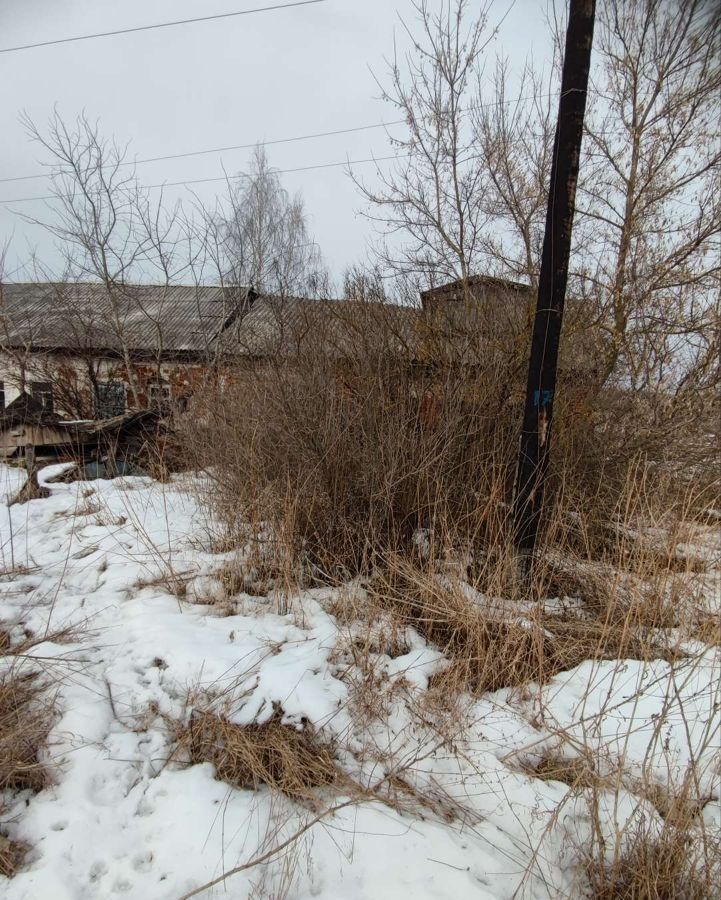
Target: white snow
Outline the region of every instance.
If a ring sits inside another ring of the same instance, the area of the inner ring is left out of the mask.
[[[333,590],[307,591],[292,599],[288,615],[279,615],[273,599],[229,595],[217,572],[228,557],[202,548],[213,528],[195,501],[190,477],[176,477],[166,485],[144,477],[48,485],[50,497],[0,509],[0,543],[5,574],[0,579],[0,623],[42,635],[74,625],[79,631],[69,642],[46,641],[33,647],[26,662],[56,681],[58,716],[49,738],[54,784],[32,797],[17,797],[3,828],[32,847],[24,868],[0,887],[7,900],[110,898],[175,899],[279,844],[319,813],[263,790],[237,790],[216,779],[209,763],[186,768],[172,760],[171,720],[189,716],[188,698],[204,696],[235,723],[262,723],[282,709],[283,721],[300,728],[307,721],[336,746],[339,763],[356,781],[377,786],[395,772],[435,804],[435,810],[400,812],[377,800],[358,801],[320,819],[280,858],[237,874],[202,895],[241,898],[279,886],[288,870],[296,875],[288,897],[343,898],[488,898],[580,896],[578,852],[591,833],[588,806],[562,783],[531,778],[520,766],[561,739],[590,749],[610,767],[622,760],[633,777],[649,772],[660,784],[673,785],[702,745],[700,777],[707,792],[718,798],[720,703],[718,654],[711,652],[676,664],[627,661],[583,664],[522,697],[506,690],[468,702],[468,721],[451,748],[414,713],[414,702],[447,661],[410,628],[404,654],[393,658],[379,651],[374,660],[384,715],[363,719],[352,710],[353,686],[362,678],[348,650],[349,631],[329,613]],[[611,832],[639,812],[639,799],[621,789],[601,811]],[[0,466],[0,491],[7,500],[24,481],[20,471]],[[449,822],[438,812],[453,801],[462,813]],[[720,822],[717,800],[704,811],[707,822]],[[328,808],[348,797],[327,795]],[[171,592],[181,582],[186,596]]]

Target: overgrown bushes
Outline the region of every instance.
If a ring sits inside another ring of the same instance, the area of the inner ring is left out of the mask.
[[[462,344],[454,349],[418,324],[423,320],[379,303],[352,304],[324,304],[322,316],[275,322],[276,343],[266,347],[265,360],[244,368],[198,401],[183,426],[182,438],[192,465],[208,473],[209,502],[239,543],[270,528],[276,541],[284,544],[278,565],[302,568],[307,578],[326,581],[369,572],[386,553],[412,553],[429,540],[435,555],[452,547],[480,558],[506,555],[510,534],[509,512],[523,394],[522,367],[508,349],[501,354],[481,336],[464,335]],[[556,419],[548,521],[549,544],[574,544],[584,553],[605,557],[616,542],[615,523],[651,513],[653,519],[678,507],[690,487],[680,474],[685,457],[669,436],[668,422],[652,425],[657,412],[639,396],[615,391],[599,392],[590,372],[563,374]],[[709,455],[699,457],[705,427],[700,421],[697,435],[686,430],[687,443],[695,448],[684,474],[703,486],[698,507],[718,492],[718,480],[709,475]]]

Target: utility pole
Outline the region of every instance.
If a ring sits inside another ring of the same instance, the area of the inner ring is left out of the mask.
[[[545,478],[548,470],[559,344],[566,291],[577,181],[595,17],[595,0],[570,0],[558,117],[555,136],[548,203],[537,300],[533,329],[522,431],[513,508],[516,545],[523,556],[532,557],[536,542],[543,501]]]

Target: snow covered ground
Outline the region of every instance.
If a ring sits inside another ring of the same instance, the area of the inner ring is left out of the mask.
[[[694,657],[677,663],[625,661],[589,662],[556,677],[540,691],[502,691],[468,702],[467,721],[451,745],[413,713],[414,704],[445,660],[417,634],[409,633],[406,651],[392,659],[379,650],[372,662],[384,688],[382,715],[364,720],[353,714],[353,687],[361,676],[348,652],[349,630],[330,614],[337,595],[332,589],[308,591],[292,599],[289,614],[279,615],[274,597],[227,596],[225,584],[214,576],[230,555],[212,552],[212,528],[195,501],[188,477],[176,477],[167,485],[143,477],[49,485],[50,497],[0,509],[0,622],[17,639],[76,628],[68,640],[36,643],[24,665],[40,668],[55,685],[58,712],[48,745],[54,783],[34,796],[14,797],[2,824],[6,834],[31,846],[25,865],[11,880],[0,879],[0,893],[9,900],[108,898],[178,899],[226,872],[268,852],[308,824],[300,838],[262,864],[240,871],[200,897],[388,898],[488,898],[582,896],[579,850],[588,843],[591,825],[588,803],[564,784],[526,774],[551,747],[566,755],[590,751],[610,768],[622,758],[630,779],[650,774],[662,787],[676,785],[694,756],[703,793],[710,797],[702,815],[721,829],[719,808],[720,660],[716,651],[699,647]],[[372,788],[397,773],[430,800],[428,808],[400,810],[373,798],[327,813],[347,798],[328,792],[317,808],[303,807],[266,790],[238,790],[216,779],[209,763],[187,767],[173,758],[172,722],[188,718],[193,697],[211,696],[234,723],[263,723],[280,711],[283,721],[300,727],[308,721],[337,748],[338,764],[357,781]],[[624,788],[609,793],[600,813],[610,835],[649,806]],[[7,499],[23,481],[16,469],[0,466],[0,491]],[[187,593],[179,598],[172,590],[181,581]],[[438,811],[451,805],[455,814],[446,818]],[[57,471],[53,466],[41,472],[41,481]]]

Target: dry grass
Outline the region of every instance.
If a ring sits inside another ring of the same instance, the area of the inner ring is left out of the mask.
[[[721,616],[709,614],[700,614],[695,617],[690,633],[691,637],[709,646],[721,646]]]
[[[176,572],[170,565],[166,565],[161,572],[140,578],[136,583],[136,587],[140,589],[148,587],[160,588],[179,599],[185,597],[187,589],[188,580],[195,573],[183,572]]]
[[[47,783],[48,775],[46,767],[37,758],[50,729],[52,720],[41,698],[42,687],[36,676],[12,674],[0,680],[0,790],[41,790]]]
[[[197,710],[191,715],[189,723],[177,732],[177,755],[191,764],[208,762],[214,765],[217,778],[238,788],[257,790],[262,786],[266,786],[295,800],[307,803],[313,799],[318,788],[332,786],[343,778],[330,750],[307,725],[301,731],[282,723],[279,713],[264,724],[238,725],[213,712]]]
[[[721,848],[717,846],[712,849],[715,859],[699,858],[692,844],[699,839],[687,829],[665,824],[658,836],[641,827],[631,838],[626,847],[608,862],[593,858],[587,861],[587,870],[590,883],[592,900],[711,900],[718,896],[718,887],[721,882],[721,868],[718,855]]]
[[[72,510],[72,515],[79,517],[84,517],[95,516],[101,514],[103,510],[102,505],[97,500],[87,499],[84,503]]]
[[[223,585],[229,596],[244,593],[254,596],[266,596],[277,587],[282,580],[282,573],[274,560],[266,557],[261,553],[251,548],[251,552],[242,558],[236,559],[225,564],[215,575]]]
[[[632,791],[635,795],[651,802],[664,821],[675,828],[686,830],[701,823],[700,815],[704,805],[711,798],[698,796],[694,788],[694,779],[688,779],[678,791],[673,791],[650,779],[629,778],[622,766],[604,775],[600,774],[599,767],[587,749],[580,754],[569,757],[550,752],[544,755],[538,763],[523,768],[528,774],[546,781],[559,781],[575,791],[588,789],[597,793],[602,790],[612,790],[620,784]]]
[[[82,632],[82,627],[69,626],[46,633],[34,633],[26,627],[21,625],[14,638],[12,630],[5,626],[0,626],[0,654],[9,657],[21,657],[27,655],[31,649],[45,642],[60,643],[73,643],[78,640]]]
[[[645,784],[637,785],[638,792],[647,799],[651,801],[666,823],[676,828],[687,829],[700,822],[700,815],[704,805],[711,798],[705,797],[699,797],[697,791],[693,790],[694,784],[693,779],[687,779],[679,791],[671,791],[658,784]]]
[[[13,567],[0,567],[0,579],[3,580],[11,581],[20,576],[26,576],[32,571],[29,567],[22,565],[16,565]]]
[[[527,768],[528,774],[546,781],[558,781],[565,784],[573,790],[598,787],[600,782],[596,767],[591,759],[586,755],[569,758],[547,753],[535,766]]]
[[[570,556],[560,559],[556,558],[543,561],[548,572],[543,594],[555,597],[581,597],[589,610],[593,610],[597,618],[602,617],[612,623],[629,622],[640,628],[675,628],[694,597],[693,589],[660,563],[650,581],[631,568],[621,569],[617,560],[614,564]]]
[[[438,678],[445,685],[453,685],[477,694],[544,679],[558,670],[557,656],[558,652],[538,622],[509,622],[500,614],[495,615],[470,601],[461,590],[442,586],[434,577],[428,577],[401,564],[391,583],[374,585],[373,599],[402,623],[414,627],[452,662]],[[405,580],[400,585],[398,575]]]
[[[614,619],[607,616],[581,617],[574,613],[544,612],[542,606],[528,603],[516,605],[490,600],[484,594],[470,592],[467,584],[444,577],[400,556],[388,558],[371,583],[370,602],[393,617],[399,628],[414,627],[452,662],[438,678],[446,686],[478,694],[506,687],[518,688],[529,682],[541,683],[561,671],[575,667],[585,660],[606,658],[673,659],[678,655],[645,633],[632,617]]]
[[[44,486],[37,484],[37,477],[34,479],[29,479],[8,502],[9,506],[19,504],[23,504],[32,500],[41,499],[46,498],[50,496],[50,490]]]
[[[0,874],[10,879],[21,866],[29,847],[25,843],[10,840],[6,837],[0,834]]]
[[[630,778],[622,761],[611,771],[603,775],[587,747],[581,754],[568,757],[551,752],[525,771],[532,777],[564,783],[570,788],[568,796],[584,796],[589,803],[591,836],[578,848],[589,888],[583,895],[595,900],[708,900],[716,896],[721,877],[721,843],[705,824],[701,815],[703,805],[710,798],[698,798],[695,777],[688,777],[678,791],[672,792],[647,776],[639,780]],[[621,790],[631,790],[636,798],[636,810],[625,826],[617,826],[615,833],[602,825],[600,810],[612,802]],[[653,819],[642,805],[647,801],[653,804],[661,819]]]
[[[9,797],[13,792],[26,791],[37,792],[45,787],[49,780],[48,768],[39,759],[52,723],[52,713],[43,694],[43,687],[37,677],[27,674],[21,674],[11,670],[0,679],[0,794]],[[27,849],[24,844],[11,840],[5,835],[0,834],[0,873],[8,877],[12,876],[20,865]]]

